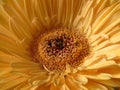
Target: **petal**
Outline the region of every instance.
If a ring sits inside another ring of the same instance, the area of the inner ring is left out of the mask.
[[[81,16],[84,18],[87,14],[90,8],[93,3],[93,0],[89,1],[86,1],[83,6],[82,9]]]
[[[68,78],[66,80],[66,84],[70,90],[75,89],[76,90],[80,90],[78,86],[71,80]]]
[[[27,19],[28,17],[31,22],[35,16],[34,8],[33,1],[31,0],[26,0],[22,1],[24,2],[24,8]],[[19,4],[19,3],[18,2],[18,4]]]
[[[98,82],[105,85],[113,87],[120,87],[120,80],[118,79],[119,80],[113,79],[109,79],[111,80],[97,80],[97,82]]]
[[[114,31],[113,29],[113,32],[110,32],[110,41],[114,43],[119,42],[120,40],[120,35],[119,37],[120,33],[120,30],[119,32],[120,28],[120,27],[116,27]]]
[[[17,17],[17,21],[18,19],[20,23],[22,21],[24,24],[23,25],[28,24],[28,18],[26,17],[23,9],[24,5],[23,3],[25,3],[23,1],[19,0],[15,1],[17,0],[13,1],[15,0],[8,1],[10,0],[6,0],[4,5],[2,7],[5,12],[10,16],[8,17],[14,17],[12,16]],[[25,22],[27,23],[24,23]],[[29,25],[27,25],[27,26],[28,26]]]
[[[98,72],[101,73],[105,73],[110,74],[112,78],[120,78],[120,66],[116,65],[112,66],[110,66],[99,70]]]
[[[0,89],[4,90],[9,89],[23,82],[27,80],[27,78],[25,77],[20,77],[22,78],[18,78],[8,82],[4,84],[2,84],[0,85]]]
[[[12,65],[11,64],[11,63],[22,62],[31,62],[30,59],[26,59],[21,57],[12,55],[8,53],[2,52],[0,50],[0,63],[3,64],[1,63],[6,64]],[[6,57],[7,57],[7,58],[6,59]]]
[[[41,85],[34,90],[49,90],[50,88],[50,86],[42,85]],[[31,89],[29,90],[33,90],[35,89]]]
[[[87,90],[108,90],[104,85],[91,81],[89,81],[89,83],[85,86],[89,89]]]
[[[60,87],[59,86],[55,86],[53,83],[50,88],[50,90],[60,90]]]
[[[0,84],[5,83],[6,83],[19,77],[20,76],[9,74],[5,74],[2,76],[0,76]]]
[[[120,50],[120,45],[118,44],[114,45],[112,45],[104,48],[95,52],[95,54],[99,55],[102,54],[107,56],[107,57],[120,56],[120,52],[119,54]]]
[[[15,34],[11,32],[2,25],[0,23],[0,34],[4,35],[16,41],[20,42],[20,40],[14,35]]]
[[[19,24],[19,19],[18,22],[16,17],[12,17],[12,19],[11,17],[9,21],[9,25],[11,32],[12,32],[20,39],[27,39],[28,41],[32,40],[32,35],[29,30],[31,30],[30,27],[27,27],[28,25],[25,26],[20,23]],[[21,28],[21,26],[22,26],[22,27]]]
[[[107,22],[112,15],[114,15],[114,13],[118,10],[120,6],[119,2],[116,2],[116,3],[107,8],[96,18],[94,23],[93,24],[92,29],[95,31],[92,33],[96,33],[99,32],[101,27]]]
[[[96,74],[89,75],[85,75],[87,78],[97,80],[107,80],[111,79],[112,75],[105,73],[101,73],[97,72],[99,73],[95,75]]]
[[[87,80],[86,76],[79,74],[75,73],[74,75],[73,73],[73,78],[80,83],[84,85],[85,84],[88,82],[88,78]]]
[[[26,51],[24,45],[23,47],[21,43],[18,43],[14,40],[9,37],[2,35],[0,35],[0,47],[1,51],[15,55],[19,55],[20,56],[28,58],[26,57],[31,56],[28,54],[30,53]]]
[[[40,71],[40,69],[41,67],[36,63],[28,61],[23,61],[25,62],[19,62],[11,63],[11,68],[12,66],[13,71],[18,72],[24,73],[28,74],[32,72],[30,71],[37,71],[35,70]]]
[[[0,76],[10,73],[12,70],[12,69],[8,67],[6,68],[0,68]]]
[[[119,26],[120,20],[119,18],[120,16],[116,15],[116,19],[115,20],[111,20],[111,21],[107,26],[106,24],[106,28],[105,26],[103,30],[102,28],[102,31],[98,33],[101,34],[106,34],[112,31],[113,31],[116,26]],[[118,18],[117,19],[117,17],[118,17]]]
[[[83,23],[84,32],[85,32],[87,36],[91,35],[90,31],[91,33],[91,29],[89,29],[91,26],[93,15],[93,9],[90,9]]]
[[[37,86],[47,84],[49,84],[51,79],[51,75],[49,75],[45,72],[40,72],[40,74],[33,76],[30,78],[29,79],[29,83],[33,86]]]
[[[103,60],[97,63],[86,67],[87,71],[89,69],[97,69],[107,67],[112,65],[116,65],[115,61],[107,61]]]
[[[18,90],[30,90],[32,88],[30,87],[34,88],[26,81],[24,82],[23,82],[15,87],[14,87],[11,89]]]
[[[45,7],[47,7],[44,0],[40,1],[37,0],[33,2],[34,8],[34,12],[35,10],[36,15],[39,19],[40,20],[42,25],[46,27],[45,28],[51,27],[50,26],[50,17],[48,15],[47,8]],[[52,3],[51,1],[50,4]],[[52,17],[55,15],[51,16]],[[51,23],[52,23],[52,22],[51,21]]]
[[[82,83],[78,81],[71,77],[66,77],[66,80],[65,80],[67,88],[69,88],[71,90],[75,89],[76,90],[82,90],[80,89],[84,90],[87,90],[87,88],[81,84]]]
[[[96,2],[95,7],[96,14],[103,10],[108,4],[108,0],[100,0]]]
[[[88,57],[87,57],[83,63],[83,65],[84,67],[95,64],[101,61],[106,61],[105,58],[107,57],[104,55],[96,55],[98,54],[94,55],[96,54],[92,54]]]

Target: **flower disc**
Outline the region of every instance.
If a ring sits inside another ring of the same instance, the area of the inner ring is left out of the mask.
[[[78,35],[73,29],[71,32],[71,30],[58,28],[58,29],[49,30],[52,32],[48,32],[42,35],[38,36],[37,42],[37,46],[35,46],[36,50],[34,53],[35,53],[35,59],[37,59],[40,63],[42,65],[48,69],[49,70],[55,70],[60,71],[65,70],[66,64],[68,64],[73,67],[76,67],[80,65],[84,58],[88,55],[90,51],[89,49],[89,45],[87,39],[83,33],[82,35],[82,33]]]

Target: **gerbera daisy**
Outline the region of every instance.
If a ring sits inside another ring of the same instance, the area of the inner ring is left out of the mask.
[[[120,0],[0,0],[0,90],[112,90],[120,88]]]

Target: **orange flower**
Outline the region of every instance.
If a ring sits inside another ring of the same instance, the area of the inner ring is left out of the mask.
[[[114,88],[119,89],[120,87],[120,0],[0,0],[0,62],[0,90],[114,90]]]

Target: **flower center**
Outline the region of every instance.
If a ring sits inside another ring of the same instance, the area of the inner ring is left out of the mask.
[[[47,68],[47,69],[52,71],[54,70],[61,71],[65,70],[66,66],[66,64],[69,64],[70,66],[75,68],[76,67],[80,65],[84,58],[88,55],[90,51],[89,44],[87,39],[84,35],[80,33],[79,36],[76,32],[75,34],[75,30],[61,29],[53,29],[55,30],[51,30],[51,32],[45,33],[44,34],[39,36],[37,40],[37,45],[36,43],[33,49],[34,49],[33,55],[34,53],[34,58],[38,61],[39,61],[42,66]]]

